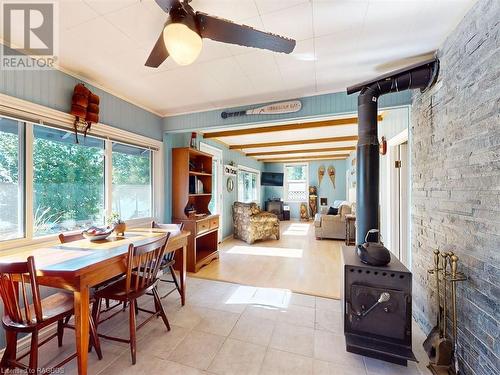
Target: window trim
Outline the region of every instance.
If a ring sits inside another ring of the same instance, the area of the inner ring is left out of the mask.
[[[306,184],[306,193],[308,192],[309,182],[309,163],[307,162],[293,162],[289,163],[285,163],[283,167],[284,177],[284,185],[283,189],[284,195],[284,201],[287,202],[306,202],[307,200],[308,199],[303,200],[297,199],[288,199],[288,192],[289,194],[288,187],[289,183],[286,171],[286,168],[290,166],[303,165],[305,165],[306,169],[306,179],[304,180],[290,180],[293,181],[304,181]]]
[[[245,166],[246,165],[238,165],[238,173],[241,171],[247,171],[245,172],[255,173],[257,176],[257,182],[256,186],[257,194],[257,199],[252,202],[259,204],[260,206],[261,202],[261,172],[260,170]],[[240,201],[240,194],[238,186],[238,174],[236,179],[237,195],[237,200]]]
[[[25,123],[24,136],[24,182],[25,200],[24,207],[25,237],[0,242],[0,251],[18,247],[32,245],[57,240],[57,234],[34,237],[33,228],[34,215],[33,210],[33,144],[34,140],[33,125],[39,125],[66,131],[73,132],[73,125],[74,117],[63,112],[0,93],[0,118],[7,118],[20,121]],[[111,170],[112,163],[111,154],[112,150],[111,143],[116,142],[136,147],[145,148],[151,150],[151,185],[152,189],[151,206],[151,217],[128,220],[126,222],[129,227],[139,226],[148,224],[153,220],[162,220],[164,215],[164,177],[163,142],[104,124],[100,123],[93,125],[89,136],[104,140],[105,170],[105,207],[106,217],[111,213],[111,193],[107,189],[112,189]],[[76,233],[80,231],[73,231],[67,233]]]

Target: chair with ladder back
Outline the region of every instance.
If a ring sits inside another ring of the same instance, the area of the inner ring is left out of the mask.
[[[58,237],[61,244],[65,244],[85,239],[82,233],[71,234],[67,234],[61,233]],[[115,277],[109,280],[107,280],[97,285],[92,288],[94,291],[105,286],[110,283],[124,277],[124,274]],[[117,307],[122,305],[121,303],[117,303],[110,306],[110,301],[106,298],[105,303],[106,308],[100,312],[107,312]],[[122,307],[125,308],[125,305]]]
[[[8,263],[0,264],[0,293],[4,306],[4,315],[2,319],[2,325],[6,332],[6,346],[1,363],[1,370],[3,374],[7,368],[19,368],[27,370],[30,375],[39,373],[38,364],[38,348],[57,336],[58,346],[62,347],[64,328],[75,328],[66,323],[74,313],[74,298],[72,293],[59,292],[42,299],[37,281],[34,257],[30,256],[26,262]],[[17,334],[31,334],[30,351],[17,358]],[[90,316],[90,343],[95,347],[98,358],[102,360],[102,355],[94,321]],[[57,323],[57,332],[51,335],[39,343],[40,330],[54,323]],[[53,367],[57,369],[77,356],[76,352]],[[30,356],[28,366],[20,361],[28,355]]]
[[[164,256],[170,233],[150,243],[139,246],[129,245],[127,259],[126,261],[127,265],[126,277],[106,286],[101,289],[96,291],[95,296],[97,302],[94,306],[93,311],[94,320],[99,324],[99,309],[96,307],[100,305],[101,300],[106,298],[123,302],[128,304],[129,310],[129,329],[130,335],[128,339],[99,334],[100,337],[111,340],[120,342],[129,343],[131,352],[132,364],[136,364],[136,331],[142,327],[154,317],[161,316],[168,331],[170,331],[170,326],[165,312],[163,308],[157,291],[158,273]],[[155,311],[152,311],[137,307],[137,299],[142,296],[151,293],[153,294]],[[145,312],[151,314],[145,321],[138,325],[136,322],[136,315],[138,311]],[[108,320],[121,312],[119,311],[104,320]]]
[[[174,269],[175,259],[175,251],[165,253],[162,263],[160,267],[160,271],[165,275],[167,268],[170,273],[172,279],[166,278],[160,278],[159,281],[167,283],[172,283],[176,286],[173,288],[162,296],[161,295],[161,299],[165,298],[172,293],[177,290],[182,297],[182,292],[180,288],[178,280]],[[171,233],[175,233],[182,232],[184,227],[184,223],[178,224],[162,224],[152,221],[151,228],[157,228],[170,231]]]

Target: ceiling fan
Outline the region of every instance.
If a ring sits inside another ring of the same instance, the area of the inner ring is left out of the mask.
[[[188,65],[195,61],[202,49],[202,38],[206,38],[221,42],[269,50],[277,52],[288,53],[292,52],[296,44],[295,40],[270,33],[257,30],[249,26],[237,24],[225,19],[213,16],[200,12],[195,12],[189,4],[192,0],[155,0],[162,10],[168,14],[168,19],[145,64],[146,66],[157,68],[170,56],[180,65]]]

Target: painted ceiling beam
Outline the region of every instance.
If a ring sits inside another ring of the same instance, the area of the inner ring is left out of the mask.
[[[314,144],[319,143],[338,142],[353,141],[357,141],[358,137],[354,135],[352,136],[331,137],[327,138],[307,139],[289,141],[269,142],[258,143],[248,144],[241,144],[229,145],[229,149],[242,150],[242,149],[272,147],[293,145]]]
[[[316,153],[323,152],[346,151],[354,151],[356,148],[356,146],[346,146],[344,147],[321,148],[311,149],[305,149],[299,150],[301,149],[288,150],[280,151],[260,152],[246,153],[246,156],[253,157],[273,155],[283,155],[299,153]]]
[[[205,139],[247,135],[256,134],[297,130],[336,126],[349,125],[357,125],[358,121],[358,117],[350,117],[344,118],[302,123],[295,123],[283,125],[261,126],[263,127],[239,129],[223,131],[204,133],[203,136]],[[383,115],[378,115],[378,121],[383,121]]]
[[[326,159],[324,160],[338,159],[340,160],[345,159],[350,155],[348,154],[333,154],[331,155],[312,156],[296,157],[289,157],[283,158],[285,157],[272,158],[258,159],[258,161],[265,162],[269,162],[290,161],[296,161],[315,160]]]

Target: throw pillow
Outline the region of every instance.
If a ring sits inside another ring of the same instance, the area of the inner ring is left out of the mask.
[[[327,213],[327,215],[337,215],[338,213],[338,209],[336,208],[330,207]]]

